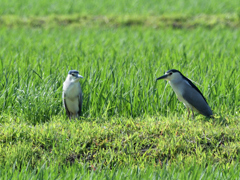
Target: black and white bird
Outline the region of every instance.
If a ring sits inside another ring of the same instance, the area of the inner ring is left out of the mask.
[[[164,75],[156,79],[157,80],[163,79],[169,81],[170,84],[173,90],[176,94],[179,101],[183,102],[188,111],[188,119],[190,114],[190,108],[192,112],[192,118],[194,118],[194,114],[193,110],[194,110],[203,115],[207,117],[211,117],[213,115],[212,111],[207,102],[205,98],[198,88],[193,84],[191,80],[190,80],[186,77],[179,71],[174,69],[172,69],[167,71]]]
[[[79,79],[84,77],[80,75],[79,76],[79,72],[75,70],[70,70],[68,73],[68,75],[64,83],[63,84],[63,92],[62,96],[63,100],[63,104],[67,114],[70,120],[75,118],[79,118],[80,114],[81,114],[83,98],[82,95],[81,84],[80,86]]]

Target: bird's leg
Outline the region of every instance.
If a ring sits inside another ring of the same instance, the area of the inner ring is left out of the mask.
[[[194,119],[194,113],[192,109],[192,119]]]
[[[189,119],[190,112],[189,108],[187,108],[188,114],[187,120],[188,119]]]

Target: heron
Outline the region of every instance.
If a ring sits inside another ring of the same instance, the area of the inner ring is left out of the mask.
[[[63,104],[66,111],[66,113],[70,120],[75,118],[79,118],[80,115],[82,110],[82,105],[83,99],[81,86],[79,80],[84,77],[78,74],[80,73],[76,70],[70,70],[68,73],[67,77],[63,84],[63,91],[62,96],[63,100]]]
[[[176,94],[179,101],[183,102],[188,111],[188,119],[190,114],[190,109],[192,112],[192,118],[194,118],[194,114],[193,110],[207,117],[212,117],[213,113],[206,100],[206,99],[201,92],[193,83],[193,82],[186,77],[179,71],[175,69],[172,69],[167,71],[164,75],[155,80],[159,80],[163,79],[169,82],[173,90]]]

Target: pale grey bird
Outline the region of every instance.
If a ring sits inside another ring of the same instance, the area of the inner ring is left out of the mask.
[[[79,75],[79,72],[75,70],[70,70],[68,73],[68,75],[64,83],[63,84],[63,92],[62,96],[63,100],[63,104],[65,108],[67,114],[70,120],[73,118],[78,118],[80,115],[82,108],[82,102],[83,100],[81,87],[79,81],[80,78],[83,78],[83,76]]]
[[[208,117],[210,117],[213,115],[212,111],[207,102],[205,98],[197,87],[193,84],[191,80],[190,80],[186,77],[179,71],[174,69],[172,69],[167,71],[164,75],[156,79],[157,80],[163,79],[169,81],[170,84],[173,90],[176,94],[179,101],[183,102],[188,111],[188,119],[190,114],[190,108],[192,112],[192,118],[194,118],[194,114],[193,110],[194,110]]]

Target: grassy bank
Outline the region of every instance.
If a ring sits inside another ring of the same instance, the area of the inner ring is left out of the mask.
[[[189,165],[194,161],[197,165],[206,164],[214,164],[223,165],[227,167],[238,162],[238,154],[240,149],[239,142],[239,123],[238,118],[220,118],[212,120],[205,119],[199,116],[194,120],[186,120],[186,114],[180,117],[177,115],[165,118],[161,116],[130,119],[126,118],[100,119],[84,119],[70,122],[60,117],[57,117],[51,121],[46,123],[33,126],[27,123],[22,123],[20,117],[7,123],[1,124],[1,131],[0,140],[2,144],[0,160],[2,164],[9,166],[15,165],[16,169],[27,165],[30,167],[39,167],[45,162],[63,165],[78,163],[91,165],[97,168],[106,167],[112,168],[116,166],[123,167],[132,165],[142,167],[148,166],[150,164],[157,166],[176,164],[180,163],[185,166]]]
[[[53,28],[57,26],[64,27],[68,26],[69,27],[79,28],[88,27],[105,27],[109,28],[130,27],[154,28],[155,29],[167,28],[180,29],[194,29],[199,27],[212,29],[217,27],[220,28],[240,28],[240,19],[238,13],[228,13],[230,14],[210,15],[205,14],[195,15],[178,15],[180,14],[172,15],[166,15],[150,16],[136,15],[132,16],[126,15],[90,15],[82,15],[78,14],[70,15],[59,15],[37,16],[24,17],[13,15],[6,15],[0,16],[0,27],[6,27],[10,28],[19,27],[44,28]]]

